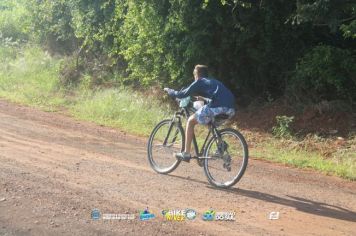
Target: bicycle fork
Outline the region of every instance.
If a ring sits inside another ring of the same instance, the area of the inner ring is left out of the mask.
[[[180,120],[176,121],[176,115],[172,120],[169,127],[168,131],[163,143],[163,146],[166,146],[170,135],[172,131],[172,128],[175,126],[176,122],[180,122]],[[172,146],[176,140],[177,136],[179,132],[179,131],[180,130],[176,129],[172,140],[171,142]]]
[[[217,138],[216,137],[217,152],[216,154],[221,158],[223,159],[223,168],[230,172],[231,170],[231,157],[228,151],[228,145],[222,138],[220,134],[217,130],[217,129],[213,127],[213,130],[214,134]]]

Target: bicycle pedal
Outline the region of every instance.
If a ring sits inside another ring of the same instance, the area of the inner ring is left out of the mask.
[[[203,160],[201,159],[197,159],[197,163],[199,167],[203,167],[204,165]]]
[[[198,160],[210,159],[214,158],[211,156],[209,157],[197,157]]]
[[[180,161],[183,161],[189,163],[192,158],[193,157],[188,157],[190,158],[179,158]]]

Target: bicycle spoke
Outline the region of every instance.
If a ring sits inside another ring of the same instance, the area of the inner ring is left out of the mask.
[[[168,173],[173,170],[178,166],[179,162],[175,157],[174,153],[182,150],[183,144],[183,130],[179,126],[173,125],[172,127],[172,122],[169,120],[165,120],[158,124],[150,136],[149,143],[149,160],[154,170],[160,173]]]
[[[247,151],[240,138],[233,130],[229,132],[222,132],[220,143],[217,138],[211,142],[207,148],[206,152],[206,156],[210,157],[214,156],[219,155],[219,158],[207,158],[205,165],[205,170],[210,182],[217,186],[229,186],[235,183],[242,175],[244,171],[245,167],[245,163],[244,159],[247,158]]]

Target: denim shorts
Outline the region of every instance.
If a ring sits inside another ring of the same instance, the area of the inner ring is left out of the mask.
[[[195,112],[195,117],[198,123],[201,124],[205,125],[210,123],[214,117],[220,114],[225,114],[229,116],[230,119],[235,113],[235,109],[231,108],[223,107],[219,107],[211,108],[206,105],[205,105],[199,109]]]

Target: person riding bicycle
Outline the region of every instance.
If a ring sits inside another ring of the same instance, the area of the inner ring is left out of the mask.
[[[216,115],[225,114],[230,118],[235,115],[235,98],[231,91],[221,82],[214,79],[208,78],[208,67],[205,65],[196,65],[193,72],[194,78],[194,82],[190,84],[187,88],[182,88],[179,92],[169,88],[163,88],[170,96],[181,99],[190,96],[199,96],[210,99],[210,102],[199,109],[192,115],[188,118],[185,139],[185,151],[175,154],[176,157],[184,161],[189,162],[191,158],[191,144],[194,133],[194,125],[199,124],[208,125]]]

